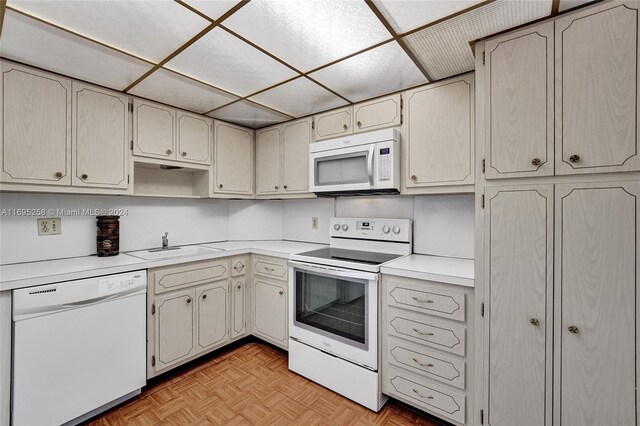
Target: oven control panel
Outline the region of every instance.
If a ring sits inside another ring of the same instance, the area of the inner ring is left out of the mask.
[[[330,236],[335,237],[389,241],[408,242],[412,241],[412,221],[408,219],[367,218],[332,218],[330,221]]]

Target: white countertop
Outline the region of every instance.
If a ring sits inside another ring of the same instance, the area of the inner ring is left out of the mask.
[[[145,260],[124,253],[111,257],[105,257],[89,256],[12,264],[0,266],[0,291],[9,290],[52,283],[120,273],[188,262],[198,261],[251,253],[277,257],[288,258],[291,254],[314,250],[326,246],[320,244],[276,240],[278,241],[240,241],[199,244],[203,246],[220,250],[196,256],[186,256],[154,260]]]
[[[439,282],[470,287],[474,287],[474,260],[470,259],[465,259],[433,256],[416,254],[412,254],[386,263],[381,267],[381,273],[386,274]]]

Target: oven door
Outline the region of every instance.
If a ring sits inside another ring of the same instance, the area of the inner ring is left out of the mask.
[[[377,370],[378,338],[377,326],[378,322],[378,274],[297,262],[290,262],[289,329],[289,337],[370,369]]]
[[[310,182],[311,192],[357,191],[374,189],[376,185],[374,181],[374,162],[375,144],[370,144],[310,153]]]

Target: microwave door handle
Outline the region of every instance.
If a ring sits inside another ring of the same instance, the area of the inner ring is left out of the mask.
[[[368,170],[368,174],[370,186],[372,188],[374,188],[373,173],[374,159],[374,155],[375,145],[371,145],[369,148],[369,155]]]

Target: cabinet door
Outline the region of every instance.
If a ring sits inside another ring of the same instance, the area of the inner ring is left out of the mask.
[[[194,290],[189,290],[156,297],[155,302],[155,337],[156,371],[162,370],[196,353],[194,342],[195,338],[195,315]]]
[[[246,334],[246,318],[245,314],[246,300],[246,290],[245,277],[241,277],[241,278],[233,280],[231,284],[231,303],[232,309],[231,316],[232,314],[231,325],[231,337],[232,339],[242,335]]]
[[[640,170],[640,159],[638,153],[640,135],[638,99],[638,79],[640,64],[638,53],[638,11],[640,4],[636,1],[610,2],[556,19],[556,174],[570,174]]]
[[[637,289],[640,260],[638,254],[638,215],[640,187],[637,181],[593,185],[585,184],[557,185],[556,190],[556,329],[556,370],[560,372],[556,379],[556,395],[560,398],[554,405],[563,425],[629,425],[637,423],[636,410],[637,366],[636,343]]]
[[[228,305],[229,307],[228,292],[229,282],[226,280],[202,287],[196,290],[197,304],[197,347],[196,352],[204,351],[220,345],[229,340]]]
[[[72,162],[74,171],[72,185],[81,186],[118,188],[126,189],[128,185],[127,159],[129,134],[129,124],[128,97],[117,93],[75,82],[73,82],[73,155]]]
[[[178,155],[175,157],[181,161],[210,165],[211,161],[212,128],[213,120],[209,118],[181,111],[177,111],[178,141]]]
[[[215,163],[214,186],[214,191],[218,193],[225,193],[249,195],[253,195],[254,167],[253,134],[251,130],[225,123],[215,121],[215,148],[214,159]]]
[[[282,139],[283,185],[283,190],[287,193],[304,193],[309,192],[309,144],[311,143],[312,131],[311,118],[302,120],[282,125],[283,133]]]
[[[553,157],[554,143],[554,112],[553,49],[554,23],[550,21],[490,40],[485,44],[486,77],[485,92],[485,108],[487,120],[486,131],[486,178],[505,178],[554,175]]]
[[[355,122],[354,133],[363,132],[383,128],[398,126],[401,124],[401,94],[394,95],[358,104],[353,107],[354,111]]]
[[[71,81],[3,61],[1,65],[2,75],[0,82],[0,97],[2,101],[3,128],[1,137],[2,147],[0,158],[2,165],[0,181],[5,182],[59,185],[70,185],[71,178]]]
[[[349,106],[344,108],[330,111],[325,113],[314,116],[315,124],[315,128],[314,137],[315,141],[352,134],[353,132],[353,107]]]
[[[256,131],[256,194],[271,194],[280,192],[280,173],[281,169],[280,160],[281,155],[280,151],[281,131],[279,127]]]
[[[553,266],[553,186],[490,188],[486,194],[485,226],[487,230],[486,249],[486,313],[488,326],[485,330],[485,394],[488,399],[487,406],[488,424],[496,426],[551,424],[551,408],[552,312]]]
[[[474,121],[473,114],[474,85],[473,74],[463,76],[410,91],[406,93],[407,111],[406,151],[405,181],[407,187],[439,186],[469,184],[475,182],[472,170]]]
[[[134,122],[133,133],[134,146],[133,155],[155,158],[176,160],[176,111],[172,108],[138,99],[134,99],[134,107],[133,118]]]
[[[256,277],[254,285],[254,315],[253,319],[254,331],[257,335],[264,337],[284,347],[288,346],[287,317],[287,291],[286,284],[278,284]]]

